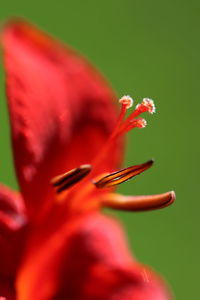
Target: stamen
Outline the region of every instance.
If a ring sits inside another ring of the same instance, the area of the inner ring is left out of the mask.
[[[87,164],[83,165],[80,166],[80,167],[73,169],[67,172],[52,179],[51,183],[54,187],[58,188],[56,190],[57,193],[59,193],[69,188],[81,180],[90,173],[91,169],[92,169],[91,165]]]
[[[134,211],[142,211],[153,210],[162,208],[166,207],[170,205],[174,202],[176,197],[174,191],[173,191],[165,193],[156,195],[134,196],[125,196],[120,194],[112,193],[102,194],[101,199],[103,206],[119,210]]]
[[[129,167],[116,172],[110,174],[106,176],[95,182],[93,183],[95,184],[97,188],[106,188],[114,186],[124,182],[141,173],[150,168],[153,164],[153,160],[150,160],[146,162],[146,163]]]

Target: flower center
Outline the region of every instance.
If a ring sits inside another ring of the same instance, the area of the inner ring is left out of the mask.
[[[111,189],[116,185],[120,184],[141,173],[148,169],[153,165],[153,161],[150,160],[143,164],[133,166],[108,174],[101,174],[97,177],[96,175],[99,168],[115,146],[119,137],[134,128],[144,128],[147,124],[146,120],[142,118],[138,118],[139,115],[145,112],[154,113],[156,110],[152,99],[145,98],[138,104],[133,112],[125,119],[126,111],[133,106],[133,99],[129,96],[123,96],[119,101],[121,108],[116,125],[111,135],[101,151],[95,158],[91,164],[82,165],[52,179],[52,185],[56,188],[57,200],[63,202],[67,197],[73,199],[72,204],[73,211],[77,211],[84,207],[84,210],[91,207],[91,203],[98,207],[102,205],[116,208],[132,210],[145,210],[158,208],[166,206],[172,203],[175,198],[174,193],[171,192],[159,195],[147,196],[130,196],[126,197],[118,194],[110,193]],[[91,199],[86,203],[87,199]]]
[[[147,124],[146,120],[141,118],[137,118],[141,113],[146,112],[152,113],[155,112],[155,107],[152,99],[144,98],[142,102],[136,106],[135,110],[131,114],[126,120],[125,117],[127,110],[132,107],[133,103],[133,99],[129,96],[124,96],[118,101],[121,105],[121,109],[119,115],[116,125],[111,135],[106,143],[99,153],[92,162],[92,166],[87,164],[71,170],[65,173],[54,178],[51,182],[56,189],[56,191],[58,194],[70,188],[87,176],[90,172],[90,175],[87,179],[93,179],[94,185],[98,188],[108,187],[116,185],[125,181],[142,172],[147,169],[154,163],[150,161],[142,165],[133,166],[110,174],[105,177],[102,174],[99,181],[93,178],[93,173],[97,174],[98,169],[103,162],[103,160],[109,156],[113,147],[115,147],[118,138],[122,135],[126,133],[130,130],[137,127],[144,128]]]

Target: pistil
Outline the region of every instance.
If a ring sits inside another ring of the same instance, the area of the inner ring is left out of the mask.
[[[126,111],[132,107],[134,102],[132,98],[129,96],[124,96],[118,100],[121,105],[121,107],[118,119],[112,133],[110,137],[104,146],[96,157],[92,163],[93,168],[93,172],[91,172],[91,176],[99,167],[103,162],[104,159],[109,155],[112,150],[112,148],[116,146],[118,138],[134,128],[142,128],[146,127],[147,123],[145,119],[141,118],[137,118],[139,115],[145,112],[154,113],[155,111],[155,106],[153,100],[148,98],[144,98],[142,102],[136,106],[135,110],[133,111],[127,119],[125,119]]]

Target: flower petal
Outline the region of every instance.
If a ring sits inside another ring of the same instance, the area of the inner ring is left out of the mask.
[[[2,41],[4,50],[10,115],[11,119],[12,135],[16,168],[21,189],[30,211],[42,212],[42,202],[48,207],[51,193],[49,182],[53,177],[82,164],[90,163],[97,152],[102,146],[112,130],[116,117],[116,112],[113,102],[114,96],[111,90],[98,73],[79,55],[69,48],[61,46],[54,40],[26,22],[15,20],[7,24],[3,32]],[[106,169],[113,169],[120,160],[121,149],[116,147],[114,153],[105,162],[102,166],[102,171]]]
[[[14,286],[14,284],[11,280],[11,282],[7,280],[5,280],[1,278],[0,281],[0,300],[15,300],[16,298]]]
[[[0,185],[0,282],[2,278],[14,278],[15,273],[20,260],[21,252],[22,251],[25,232],[25,226],[27,222],[24,209],[22,197],[16,192],[12,191],[8,188],[4,186]]]
[[[26,258],[23,263],[19,274],[17,283],[19,300],[45,300],[49,299],[60,300],[66,299],[71,300],[164,300],[170,299],[168,292],[161,280],[145,267],[141,266],[133,260],[127,248],[123,234],[118,223],[111,219],[96,213],[83,216],[63,226],[65,227],[51,235],[45,241],[42,237],[43,244],[38,241],[37,233],[33,240]]]

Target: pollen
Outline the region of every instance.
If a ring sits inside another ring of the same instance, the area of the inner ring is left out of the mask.
[[[127,109],[128,109],[133,106],[133,104],[134,100],[128,95],[124,96],[123,97],[119,99],[119,103],[125,105]]]

